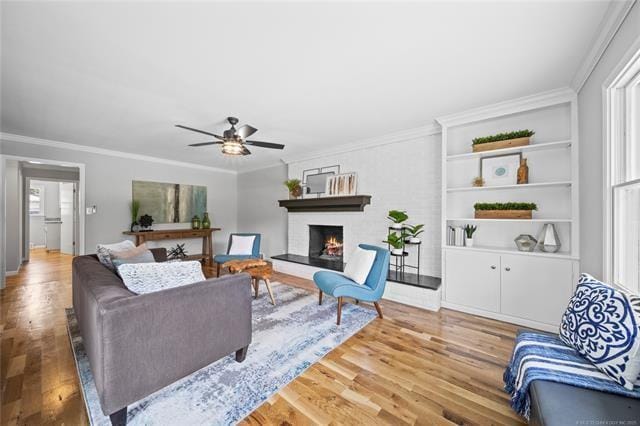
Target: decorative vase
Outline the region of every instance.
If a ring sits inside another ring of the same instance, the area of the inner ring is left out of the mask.
[[[542,251],[550,253],[555,253],[559,251],[561,247],[561,243],[554,224],[552,223],[545,223],[538,237],[538,246]]]
[[[290,199],[298,199],[302,194],[302,188],[303,187],[299,186],[290,191],[289,195]]]
[[[394,248],[391,251],[392,254],[395,255],[399,256],[403,255],[403,249],[401,248],[398,249]]]
[[[413,244],[417,244],[421,243],[421,242],[420,238],[415,237],[411,237],[409,240],[409,242]]]
[[[196,230],[201,228],[201,223],[200,218],[196,215],[194,215],[191,221],[191,225],[192,229]]]
[[[534,237],[528,234],[521,234],[513,240],[514,241],[519,251],[526,252],[533,252],[538,242]]]
[[[520,165],[517,171],[517,184],[527,184],[528,182],[529,170],[527,163],[527,159],[525,158],[521,158],[520,163]]]
[[[137,221],[133,221],[130,227],[130,231],[133,232],[138,232],[140,228],[139,223]]]
[[[465,238],[465,246],[468,247],[473,247],[474,243],[474,242],[473,238]]]
[[[392,229],[398,229],[398,230],[403,228],[403,227],[402,223],[393,223],[391,226]]]
[[[209,229],[211,226],[211,224],[209,216],[207,212],[204,212],[201,225],[203,229]]]

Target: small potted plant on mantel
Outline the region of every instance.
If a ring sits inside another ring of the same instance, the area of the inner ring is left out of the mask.
[[[532,211],[537,210],[537,205],[534,203],[520,202],[509,202],[505,203],[476,203],[474,206],[476,219],[532,219]]]
[[[467,224],[464,228],[465,236],[465,246],[469,247],[473,247],[474,243],[473,236],[477,229],[478,228],[474,225]]]
[[[289,194],[289,198],[291,199],[295,199],[299,198],[302,194],[301,180],[297,179],[289,179],[284,182],[284,185],[288,188]]]
[[[387,239],[382,242],[389,244],[391,248],[391,254],[398,256],[402,256],[404,251],[404,240],[407,235],[403,232],[398,233],[391,230],[388,234]]]
[[[403,222],[404,222],[408,219],[408,215],[404,211],[394,210],[390,210],[388,213],[388,219],[390,219],[393,223],[390,228],[397,229],[402,229],[403,227]]]
[[[417,225],[407,225],[405,228],[407,236],[405,242],[412,244],[418,244],[422,242],[418,237],[423,231],[424,224],[419,224]]]
[[[531,130],[526,129],[522,130],[496,134],[490,136],[474,138],[472,141],[472,148],[473,152],[478,152],[529,145],[531,136],[532,136],[536,133]]]

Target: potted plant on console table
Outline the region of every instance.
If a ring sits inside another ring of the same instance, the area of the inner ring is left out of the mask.
[[[476,219],[532,219],[532,211],[537,209],[537,205],[534,203],[518,202],[509,202],[505,203],[476,203],[474,206]]]

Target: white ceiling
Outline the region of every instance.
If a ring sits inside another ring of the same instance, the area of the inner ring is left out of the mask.
[[[2,61],[1,128],[4,132],[233,169],[247,169],[275,163],[280,158],[431,124],[434,117],[490,103],[569,85],[597,34],[609,1],[576,1],[490,2],[468,2],[382,3],[203,3],[136,2],[87,3],[2,2]],[[218,147],[190,148],[186,144],[207,141],[208,137],[172,127],[179,123],[219,133],[226,129],[224,119],[231,114],[259,129],[252,139],[286,143],[285,152],[251,147],[253,155],[241,158],[223,157]]]

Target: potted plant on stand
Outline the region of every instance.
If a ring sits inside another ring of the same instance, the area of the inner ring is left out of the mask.
[[[404,222],[408,219],[408,215],[404,211],[394,210],[390,210],[388,213],[388,219],[390,219],[393,223],[390,228],[397,229],[402,229],[403,227],[403,222]]]
[[[288,188],[289,194],[289,198],[291,199],[295,199],[299,198],[302,194],[301,180],[297,179],[289,179],[284,182],[284,183],[287,188]]]
[[[408,243],[413,244],[417,244],[421,243],[421,239],[417,237],[425,230],[423,230],[424,224],[420,224],[416,225],[407,225],[405,228],[407,237],[405,241]]]
[[[398,256],[402,256],[404,251],[404,240],[407,235],[403,232],[397,233],[393,231],[390,231],[387,237],[388,238],[382,242],[389,244],[391,248],[391,254]]]
[[[140,202],[137,200],[133,200],[130,204],[131,220],[130,230],[131,232],[135,232],[139,231],[138,215],[139,213],[140,206]]]
[[[464,228],[465,236],[465,246],[469,247],[473,247],[474,243],[473,236],[477,229],[478,228],[474,225],[467,224]]]

